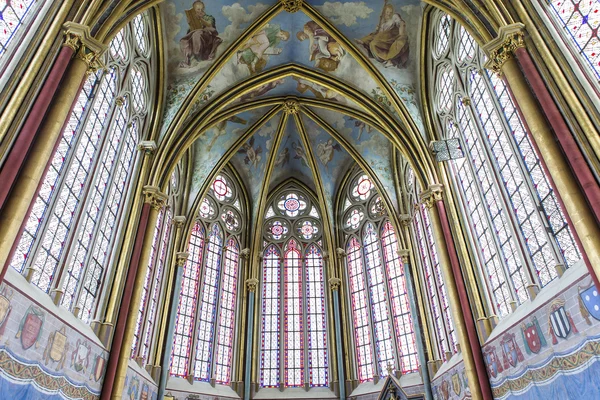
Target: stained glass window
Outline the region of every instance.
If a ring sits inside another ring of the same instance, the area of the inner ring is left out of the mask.
[[[520,304],[528,299],[526,288],[530,283],[543,287],[558,276],[555,267],[558,263],[569,267],[579,260],[581,256],[537,152],[502,79],[485,70],[486,57],[466,30],[441,12],[436,12],[432,17],[439,25],[431,28],[435,41],[446,40],[446,20],[450,21],[449,51],[441,55],[434,45],[430,73],[436,89],[431,92],[442,139],[459,137],[464,144],[465,159],[448,161],[449,168],[453,173],[453,183],[458,192],[473,234],[473,245],[477,248],[475,253],[482,266],[482,274],[492,306],[500,317],[510,313],[514,304]]]
[[[597,0],[549,0],[548,2],[556,20],[562,27],[569,41],[581,56],[591,68],[595,75],[596,79],[600,78],[600,41],[598,35],[598,28],[600,24],[600,2]]]
[[[137,143],[145,134],[142,128],[148,115],[148,101],[140,102],[140,98],[149,98],[148,69],[138,69],[134,77],[125,74],[130,65],[115,58],[112,52],[107,52],[104,61],[105,68],[88,77],[62,134],[44,177],[11,264],[18,271],[23,272],[28,268],[32,269],[32,283],[47,293],[56,290],[61,293],[60,306],[76,312],[82,320],[89,323],[95,316],[96,306],[113,253],[118,227],[124,219],[128,205],[125,196],[130,185],[137,159]],[[131,23],[121,30],[110,47],[122,49],[122,59],[133,56],[130,44],[134,39]],[[153,65],[152,57],[148,54],[139,57],[148,65]],[[118,78],[125,75],[125,80]]]
[[[263,226],[264,246],[263,254],[260,377],[260,386],[265,387],[302,387],[307,384],[312,387],[329,385],[327,337],[327,324],[325,314],[325,299],[322,230],[318,205],[312,200],[310,195],[292,185],[288,185],[273,196],[268,206]]]
[[[11,51],[21,42],[35,18],[39,16],[41,11],[45,4],[43,0],[5,0],[0,2],[0,65],[8,62]]]
[[[170,375],[184,377],[192,376],[195,380],[207,382],[214,378],[215,382],[227,385],[231,383],[234,345],[238,333],[235,326],[241,242],[239,235],[244,225],[243,209],[239,201],[239,190],[237,185],[227,172],[221,172],[214,181],[208,194],[197,205],[197,219],[189,243],[189,256],[185,267],[180,293],[178,313],[171,358]],[[240,210],[230,207],[235,203],[240,204]]]
[[[356,362],[359,381],[363,382],[373,380],[375,376],[383,377],[387,376],[389,367],[404,373],[416,372],[418,367],[415,336],[407,294],[404,267],[398,253],[399,247],[395,231],[389,219],[382,199],[370,178],[361,171],[354,175],[346,189],[341,192],[345,199],[340,215],[345,238],[347,276],[354,331],[354,343]]]

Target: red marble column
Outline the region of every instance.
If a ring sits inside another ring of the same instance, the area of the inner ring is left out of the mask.
[[[454,243],[445,207],[443,200],[437,200],[435,203],[444,237],[456,286],[458,293],[470,347],[472,352],[480,388],[484,399],[489,400],[493,399],[492,392],[486,366],[483,357],[482,349],[479,340],[474,319],[472,313],[466,287]]]
[[[74,52],[72,48],[67,46],[63,46],[50,71],[32,107],[27,116],[24,124],[20,131],[0,171],[0,208],[2,208],[9,193],[27,156],[29,149],[35,138],[44,117],[66,71]]]
[[[600,221],[600,188],[583,154],[565,121],[526,48],[518,48],[515,52],[516,57],[521,67],[521,69],[531,88],[533,93],[538,99],[540,106],[553,130],[556,138],[567,158],[568,162],[572,169],[597,220]]]
[[[112,395],[119,361],[121,354],[123,341],[135,283],[143,247],[145,235],[149,219],[151,206],[149,203],[144,203],[141,213],[130,263],[126,278],[117,321],[115,327],[108,361],[101,394],[101,400],[110,400]]]

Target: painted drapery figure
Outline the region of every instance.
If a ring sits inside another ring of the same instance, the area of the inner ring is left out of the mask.
[[[394,8],[391,4],[387,3],[384,7],[376,30],[363,38],[357,41],[358,44],[362,45],[367,52],[369,57],[373,58],[381,62],[387,67],[394,66],[400,68],[405,67],[408,61],[409,53],[409,41],[406,29],[406,23],[399,14],[394,12]]]
[[[192,57],[199,61],[211,60],[214,59],[218,46],[222,43],[222,39],[218,36],[218,32],[216,28],[215,18],[205,13],[205,5],[203,1],[195,1],[190,9],[185,11],[189,27],[188,32],[184,37],[180,39],[180,46],[184,59],[179,66],[184,67],[189,67],[191,63]]]
[[[281,29],[279,25],[273,25],[265,28],[253,35],[242,47],[238,53],[238,62],[247,65],[251,75],[259,74],[265,67],[267,63],[267,55],[280,55],[283,49],[275,47],[281,42],[289,40],[290,32]]]
[[[303,30],[297,33],[296,38],[301,41],[309,39],[309,60],[315,62],[315,67],[327,72],[335,71],[337,68],[341,59],[346,54],[341,45],[328,33],[314,21],[309,21],[304,25]]]

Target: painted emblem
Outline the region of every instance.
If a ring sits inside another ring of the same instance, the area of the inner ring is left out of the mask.
[[[3,336],[6,325],[12,310],[11,299],[13,295],[13,291],[4,284],[0,293],[0,338]]]
[[[462,388],[461,380],[459,376],[458,372],[454,372],[451,377],[452,382],[452,386],[453,390],[456,395],[460,395]]]
[[[54,332],[49,335],[46,347],[43,356],[44,364],[48,365],[50,361],[58,363],[55,369],[57,371],[63,368],[66,360],[67,351],[69,346],[67,342],[66,327],[63,326],[61,329]]]
[[[522,323],[521,327],[521,331],[523,338],[523,340],[527,354],[532,354],[530,353],[538,354],[541,348],[546,346],[546,341],[538,321],[534,315],[530,324]]]
[[[441,388],[442,399],[444,400],[448,400],[450,396],[450,390],[448,381],[444,380],[441,385],[440,390]]]
[[[27,350],[35,344],[38,347],[37,341],[41,335],[45,316],[44,312],[40,309],[34,306],[30,306],[27,311],[20,324],[19,329],[15,337],[21,339],[21,343],[24,350]]]
[[[552,337],[552,342],[554,345],[558,343],[557,337],[564,339],[566,339],[571,332],[578,333],[578,332],[569,312],[565,310],[565,300],[560,298],[551,301],[548,315],[549,321],[549,332]]]
[[[136,376],[131,379],[127,390],[127,394],[130,400],[135,400],[138,398],[139,390],[139,384],[140,382],[138,377]]]
[[[499,373],[503,372],[503,368],[497,356],[496,351],[496,346],[489,346],[484,349],[484,358],[488,369],[488,373],[495,379]]]
[[[462,378],[463,386],[465,390],[465,395],[469,395],[471,394],[468,382],[468,380],[465,369],[463,369],[461,375],[462,373]]]
[[[506,333],[500,343],[501,349],[502,347],[504,369],[508,369],[510,366],[515,367],[518,363],[523,361],[524,357],[519,347],[516,342],[514,333]]]
[[[579,295],[580,310],[583,317],[588,325],[591,325],[591,321],[589,318],[590,314],[595,320],[600,320],[600,296],[597,289],[595,285],[592,284],[591,286],[585,289],[578,287]]]
[[[71,365],[75,370],[77,372],[84,374],[89,365],[89,360],[91,351],[91,347],[86,340],[82,341],[78,339],[76,344],[75,349],[72,354],[71,361]]]
[[[90,379],[94,379],[95,382],[97,382],[101,379],[104,374],[105,367],[106,363],[106,359],[100,354],[98,354],[95,359],[94,366],[92,373],[90,376]]]
[[[144,384],[142,386],[142,392],[141,390],[140,400],[148,400],[149,396],[149,387],[147,383],[145,381]]]

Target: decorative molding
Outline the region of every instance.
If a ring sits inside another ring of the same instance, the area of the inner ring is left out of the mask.
[[[399,216],[399,220],[402,227],[405,228],[409,228],[413,221],[413,216],[409,214],[400,214]]]
[[[520,22],[500,27],[498,36],[483,47],[484,50],[489,58],[485,65],[486,68],[490,69],[496,73],[501,75],[501,69],[506,62],[514,57],[514,52],[519,48],[525,48],[524,35],[524,30],[525,26]]]
[[[177,216],[173,217],[173,223],[177,230],[178,229],[182,229],[184,226],[187,219],[186,216],[180,215],[181,216]]]
[[[166,202],[168,198],[166,194],[162,193],[159,188],[151,185],[147,185],[143,187],[144,203],[150,204],[154,210],[158,211],[165,206]]]
[[[157,145],[155,141],[151,140],[143,140],[145,141],[140,141],[140,143],[138,143],[137,148],[139,151],[143,151],[145,155],[154,155],[155,152],[157,148]]]
[[[343,248],[336,248],[336,254],[337,258],[341,258],[346,257],[347,254]]]
[[[240,251],[240,255],[244,260],[248,260],[250,257],[251,252],[250,248],[245,248]]]
[[[286,114],[298,114],[300,110],[300,106],[298,101],[299,100],[291,98],[293,99],[286,99],[283,105],[283,109]]]
[[[246,287],[248,292],[255,292],[258,286],[259,281],[255,278],[251,278],[246,280]]]
[[[294,13],[299,11],[303,6],[303,0],[280,0],[280,4],[281,3],[284,10],[289,13]]]
[[[187,260],[189,256],[189,252],[177,252],[176,255],[176,265],[179,267],[183,267],[187,261]]]
[[[103,54],[107,50],[108,46],[94,38],[91,34],[88,26],[69,21],[63,24],[63,32],[65,37],[64,46],[71,48],[76,53],[76,57],[84,61],[89,66],[88,73],[90,73],[104,67],[100,59]]]
[[[328,282],[329,282],[330,289],[333,291],[339,291],[339,290],[341,286],[341,279],[339,278],[333,277],[335,278],[330,278]]]
[[[420,197],[421,202],[429,209],[433,208],[435,202],[442,200],[442,191],[443,185],[439,184],[431,184],[425,191],[421,192]]]
[[[410,257],[410,250],[406,249],[398,249],[397,253],[400,257],[402,261],[403,264],[409,264],[410,262],[409,255]]]

